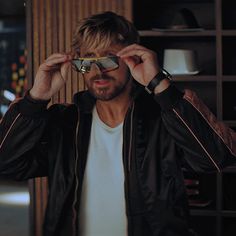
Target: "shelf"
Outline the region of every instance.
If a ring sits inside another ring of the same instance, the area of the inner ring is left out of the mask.
[[[158,37],[156,36],[163,37],[207,37],[216,36],[216,32],[215,30],[211,30],[195,31],[167,31],[149,30],[140,30],[139,33],[141,37]]]
[[[212,30],[216,29],[215,24],[215,14],[214,1],[191,1],[193,0],[185,1],[181,1],[177,0],[173,1],[158,1],[151,0],[147,1],[133,1],[134,17],[134,22],[138,30],[143,30],[155,28],[168,28],[176,24],[174,23],[178,22],[178,19],[176,20],[182,9],[187,9],[191,11],[197,22],[197,25],[207,30]]]
[[[225,123],[225,124],[231,127],[236,127],[236,121],[234,120],[227,120],[223,122]]]
[[[223,81],[228,82],[226,81],[231,82],[236,82],[236,75],[223,75],[222,80]]]
[[[216,48],[216,41],[215,37],[174,37],[176,38],[170,37],[150,37],[143,36],[141,39],[141,44],[156,51],[158,55],[158,59],[161,67],[163,67],[165,49],[181,49],[194,50],[196,57],[196,63],[197,63],[196,67],[199,68],[200,72],[199,76],[206,76],[205,78],[209,81],[215,80],[213,78],[207,79],[208,76],[216,76]]]
[[[180,82],[204,82],[202,83],[209,82],[216,82],[216,76],[208,75],[196,75],[192,76],[188,75],[173,75],[172,77],[173,81]]]
[[[223,210],[221,213],[222,216],[227,217],[236,217],[236,211],[228,210]]]
[[[222,30],[222,35],[225,36],[236,36],[236,29],[234,30]]]
[[[236,0],[150,0],[146,1],[133,1],[134,8],[134,23],[139,30],[139,34],[141,39],[141,44],[157,52],[160,67],[164,65],[166,49],[192,50],[197,56],[197,69],[201,72],[194,75],[172,75],[174,84],[181,90],[190,89],[195,92],[215,115],[227,125],[236,131],[236,42]],[[190,211],[190,225],[196,235],[207,236],[211,235],[218,236],[231,236],[235,234],[236,230],[236,189],[236,167],[232,166],[224,169],[221,174],[216,174],[210,177],[205,173],[200,173],[192,178],[199,180],[199,186],[190,188],[193,190],[199,190],[199,194],[193,195],[189,191],[189,187],[186,186],[188,196]],[[174,27],[183,26],[183,18],[178,18],[179,24],[174,21],[176,14],[180,13],[183,8],[189,9],[193,14],[199,24],[199,28],[189,30],[185,29],[174,30]],[[168,63],[166,67],[173,71],[180,71],[179,67],[182,57],[178,56],[175,60],[179,63]],[[208,200],[213,201],[208,205],[200,204]],[[185,173],[185,177],[189,178],[190,173]]]

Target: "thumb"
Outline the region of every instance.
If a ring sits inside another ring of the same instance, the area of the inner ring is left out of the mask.
[[[123,58],[123,60],[127,65],[129,67],[130,71],[132,71],[136,64],[137,64],[134,59],[130,57],[125,57],[127,58]]]
[[[131,71],[133,70],[135,66],[141,63],[141,61],[139,57],[137,56],[131,56],[133,57],[129,57],[123,58],[124,61],[127,65]]]

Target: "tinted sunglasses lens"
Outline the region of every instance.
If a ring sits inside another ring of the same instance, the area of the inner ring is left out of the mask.
[[[76,59],[72,60],[72,63],[74,67],[74,69],[82,73],[88,73],[91,69],[91,67],[93,63],[97,65],[101,71],[110,71],[118,68],[119,66],[118,61],[118,57],[103,57],[105,58],[89,59]]]
[[[79,59],[76,59],[72,60],[72,63],[76,70],[82,73],[86,73],[90,71],[92,61],[90,60]]]
[[[104,71],[108,71],[116,69],[119,67],[118,60],[118,58],[116,57],[108,57],[106,58],[102,58],[97,60],[96,64],[98,64],[99,68]]]
[[[83,60],[80,67],[79,71],[82,73],[88,73],[90,71],[92,63],[93,63],[93,60]]]
[[[79,70],[79,69],[81,66],[82,60],[77,59],[73,59],[72,62],[73,68],[77,70]]]

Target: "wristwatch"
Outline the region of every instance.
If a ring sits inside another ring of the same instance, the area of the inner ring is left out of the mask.
[[[154,91],[156,87],[160,82],[164,79],[172,80],[172,76],[164,69],[160,69],[160,70],[156,76],[151,80],[147,86],[145,86],[145,90],[150,94],[152,94]]]

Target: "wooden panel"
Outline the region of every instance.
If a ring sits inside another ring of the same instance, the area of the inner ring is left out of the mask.
[[[28,54],[28,78],[31,78],[28,85],[32,86],[35,75],[40,64],[49,56],[53,53],[60,52],[70,52],[73,33],[75,29],[77,21],[92,14],[110,10],[125,16],[129,19],[131,19],[131,10],[132,0],[26,0],[27,20],[27,47],[29,51]],[[48,187],[46,178],[38,178],[33,181],[30,181],[31,203],[31,214],[33,217],[33,221],[31,222],[32,228],[31,232],[32,236],[42,236],[42,226],[44,214],[47,202]],[[55,95],[53,97],[50,104],[67,102],[69,104],[72,100],[73,94],[80,90],[84,90],[85,86],[83,80],[79,74],[73,71],[69,71],[69,78],[65,86]]]

